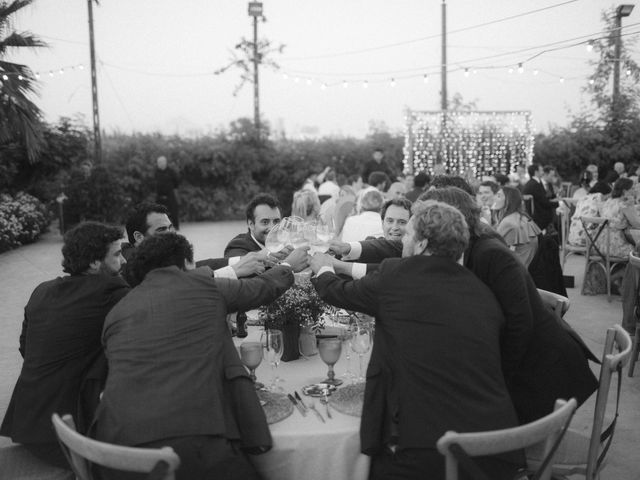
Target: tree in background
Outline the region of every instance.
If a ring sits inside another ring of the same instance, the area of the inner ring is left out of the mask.
[[[15,142],[21,145],[26,149],[28,161],[35,162],[43,146],[43,130],[41,110],[29,97],[37,93],[33,73],[27,66],[5,60],[10,50],[18,48],[35,48],[47,46],[45,42],[29,32],[17,32],[12,30],[13,18],[15,14],[33,2],[33,0],[15,0],[8,2],[0,2],[0,136],[0,145]]]

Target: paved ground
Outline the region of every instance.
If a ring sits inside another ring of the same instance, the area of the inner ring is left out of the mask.
[[[24,307],[33,289],[41,282],[62,274],[60,263],[61,236],[56,232],[50,232],[38,242],[0,255],[0,419],[4,416],[13,387],[21,366],[21,358],[18,351],[18,340]],[[640,480],[640,365],[634,378],[624,377],[619,420],[615,438],[608,457],[608,464],[601,476],[601,480]],[[601,356],[606,327],[621,322],[621,302],[617,296],[610,304],[604,296],[581,296],[583,257],[571,256],[567,262],[565,274],[576,275],[576,288],[569,290],[571,306],[565,318],[579,332],[596,355]],[[228,240],[245,229],[244,222],[219,222],[211,223],[183,224],[182,233],[194,243],[196,259],[221,256],[224,246]],[[573,427],[587,431],[591,421],[595,399],[591,398],[576,414]],[[0,447],[11,442],[0,436]],[[616,400],[612,388],[611,405]]]

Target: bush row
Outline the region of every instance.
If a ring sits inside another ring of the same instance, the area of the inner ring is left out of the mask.
[[[18,246],[33,242],[46,230],[49,223],[49,216],[46,208],[39,200],[32,196],[23,192],[20,192],[14,196],[6,194],[0,195],[0,252],[4,252]]]

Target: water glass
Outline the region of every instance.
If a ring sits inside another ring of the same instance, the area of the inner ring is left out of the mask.
[[[334,366],[340,357],[342,346],[342,341],[338,338],[326,338],[318,340],[318,348],[321,359],[328,365],[327,379],[323,380],[323,382],[331,385],[338,386],[342,384],[342,380],[336,379],[335,378]]]
[[[359,373],[358,381],[365,381],[364,375],[363,358],[364,354],[368,352],[371,347],[371,329],[369,325],[358,322],[354,327],[353,334],[351,341],[351,348],[359,357]]]
[[[254,383],[256,390],[263,389],[264,384],[256,381],[255,369],[260,365],[263,358],[263,345],[259,342],[243,342],[240,346],[240,355],[242,363],[250,370],[250,376]]]
[[[263,332],[261,338],[261,343],[265,351],[265,355],[271,366],[272,374],[272,380],[269,389],[272,391],[282,391],[283,389],[277,385],[277,382],[284,381],[277,376],[277,368],[279,365],[283,352],[283,336],[282,331],[270,329]]]

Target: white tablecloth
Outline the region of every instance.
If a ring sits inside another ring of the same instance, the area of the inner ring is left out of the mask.
[[[316,406],[325,418],[324,424],[310,411],[305,418],[294,408],[293,414],[284,420],[270,425],[274,446],[267,454],[250,457],[260,473],[268,480],[364,480],[368,477],[370,458],[360,453],[359,428],[360,418],[342,414],[332,409],[332,419],[327,419],[324,405],[315,399]],[[326,378],[327,368],[317,354],[307,360],[303,358],[290,362],[281,362],[277,374],[286,381],[279,383],[287,394],[297,390],[307,404],[310,398],[301,393],[302,386],[322,381]],[[256,372],[258,380],[268,385],[272,379],[269,363],[263,360]],[[262,328],[250,327],[248,337],[244,339],[234,339],[237,346],[244,341],[259,341]],[[345,372],[347,363],[344,348],[341,357],[335,367],[337,377]],[[358,356],[351,352],[351,367],[354,372],[359,372]]]

